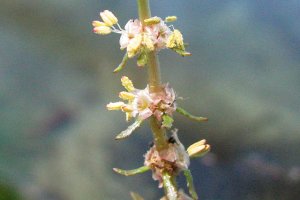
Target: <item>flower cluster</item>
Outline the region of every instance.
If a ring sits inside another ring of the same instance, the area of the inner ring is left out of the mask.
[[[147,19],[142,22],[137,19],[132,19],[127,22],[124,29],[118,24],[118,20],[112,12],[105,10],[106,11],[100,12],[100,16],[104,22],[98,21],[93,21],[94,31],[96,34],[105,35],[109,34],[113,32],[121,34],[120,41],[119,41],[121,50],[126,49],[127,53],[125,55],[123,60],[137,56],[137,62],[138,66],[142,66],[146,65],[148,61],[147,54],[153,51],[158,51],[162,49],[167,48],[174,50],[177,53],[183,56],[187,56],[191,54],[187,52],[186,53],[182,35],[179,30],[173,28],[173,26],[167,26],[165,22],[171,22],[177,19],[175,16],[171,16],[167,17],[163,20],[158,17],[154,17]],[[125,65],[125,62],[120,64]]]
[[[184,147],[179,140],[177,135],[177,131],[173,131],[173,135],[169,138],[168,148],[161,151],[157,150],[155,145],[151,147],[149,151],[145,154],[145,158],[144,165],[149,167],[151,168],[153,173],[152,174],[153,179],[159,181],[159,187],[162,187],[163,181],[163,172],[167,172],[171,174],[175,174],[176,175],[183,170],[187,170],[190,163],[190,161],[189,156]]]
[[[168,116],[172,116],[172,114],[176,109],[175,97],[176,97],[174,90],[167,84],[163,86],[161,91],[154,93],[150,93],[148,86],[142,90],[134,88],[132,81],[128,77],[124,76],[121,79],[122,84],[127,91],[123,91],[119,93],[119,97],[123,100],[128,102],[126,103],[121,101],[107,104],[107,110],[120,110],[126,113],[126,119],[128,122],[131,118],[136,117],[140,120],[144,120],[148,118],[152,115],[156,117],[158,121],[162,121],[165,118],[164,115]]]
[[[207,121],[207,118],[192,115],[182,108],[176,106],[176,95],[173,89],[167,84],[159,84],[152,88],[147,85],[145,89],[136,89],[129,77],[123,76],[120,81],[126,90],[119,93],[119,96],[122,101],[107,103],[107,110],[120,110],[126,114],[126,122],[135,117],[135,122],[126,129],[116,136],[116,139],[123,139],[131,135],[133,131],[141,125],[143,121],[151,117],[155,123],[154,127],[159,132],[154,139],[155,144],[152,145],[145,155],[144,166],[131,170],[126,170],[114,168],[114,172],[127,176],[143,173],[152,169],[152,177],[159,182],[159,187],[165,186],[166,196],[160,200],[170,199],[185,200],[198,199],[193,183],[192,175],[188,168],[190,163],[190,158],[201,157],[210,151],[210,145],[206,143],[206,140],[201,140],[193,144],[186,150],[178,138],[176,129],[166,142],[167,134],[165,130],[171,128],[174,120],[172,118],[174,111],[192,120],[200,122]],[[154,69],[159,65],[152,64],[155,60],[153,55],[162,49],[168,48],[183,56],[192,55],[185,51],[185,46],[181,32],[172,26],[166,24],[177,20],[177,16],[170,16],[163,19],[159,17],[152,17],[141,21],[137,19],[132,19],[127,22],[123,30],[119,24],[117,18],[109,9],[99,13],[102,21],[97,20],[92,22],[94,33],[102,35],[107,35],[113,32],[121,35],[119,41],[121,50],[127,50],[120,64],[113,72],[118,72],[125,66],[129,58],[137,57],[137,66],[144,66],[148,64]],[[181,171],[185,175],[191,198],[181,190],[178,192],[174,190],[173,180]],[[133,199],[142,199],[139,195],[132,193]],[[156,69],[156,74],[160,71]]]

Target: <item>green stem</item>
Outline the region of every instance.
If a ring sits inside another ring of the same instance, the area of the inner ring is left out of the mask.
[[[165,172],[163,172],[163,184],[166,196],[168,200],[177,200],[178,196],[178,194],[176,184],[175,177],[170,175],[169,173]]]
[[[188,187],[190,195],[192,196],[193,200],[198,200],[198,196],[195,189],[193,181],[193,178],[191,173],[190,170],[186,169],[188,170],[184,170],[184,174],[186,178],[187,183],[187,187]]]
[[[150,92],[154,93],[160,91],[161,89],[160,67],[158,59],[155,51],[148,53],[148,79]],[[166,132],[164,128],[161,128],[161,126],[159,122],[153,117],[152,117],[150,121],[150,125],[153,133],[154,138],[154,142],[159,152],[160,151],[167,148],[168,148],[168,144],[166,136]],[[149,0],[137,0],[138,6],[139,18],[143,25],[144,24],[144,20],[151,17],[150,7],[149,4]]]
[[[152,92],[156,92],[160,90],[161,88],[160,86],[161,82],[160,71],[160,67],[158,59],[155,51],[153,51],[148,53],[148,80],[151,93]],[[151,17],[151,13],[149,4],[149,0],[137,0],[138,6],[139,19],[144,26],[144,20],[149,18]]]
[[[157,55],[155,51],[153,51],[148,53],[148,79],[149,89],[151,93],[159,92],[162,89],[161,82],[160,67]],[[168,142],[165,128],[162,128],[160,122],[156,118],[152,116],[150,120],[150,124],[152,132],[153,132],[154,142],[158,151],[161,151],[168,148]],[[177,198],[170,198],[174,196],[177,197],[176,177],[165,172],[164,179],[164,186],[166,195],[169,200],[174,200]],[[137,0],[138,7],[139,19],[144,27],[144,20],[151,17],[151,13],[149,4],[149,0]]]

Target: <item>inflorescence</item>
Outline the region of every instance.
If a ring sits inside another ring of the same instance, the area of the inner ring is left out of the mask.
[[[127,50],[120,64],[113,72],[118,72],[124,68],[129,58],[137,57],[137,66],[146,66],[149,60],[148,56],[150,52],[157,52],[163,49],[170,49],[183,56],[192,55],[185,51],[185,46],[181,32],[173,27],[172,25],[168,26],[167,23],[176,21],[178,17],[174,16],[167,17],[163,20],[159,17],[153,17],[146,19],[142,22],[137,19],[132,19],[127,22],[123,30],[119,24],[117,17],[110,11],[106,10],[100,13],[101,21],[93,21],[92,24],[94,28],[93,30],[96,34],[107,35],[113,32],[121,35],[119,42],[121,50]],[[171,129],[174,121],[173,117],[174,111],[192,120],[200,122],[207,121],[207,118],[194,116],[182,108],[177,105],[177,97],[175,92],[169,84],[161,84],[159,90],[150,91],[148,84],[144,89],[136,89],[129,77],[123,76],[121,82],[126,91],[121,91],[118,96],[123,101],[111,102],[106,106],[108,110],[119,110],[125,113],[127,122],[134,118],[135,122],[126,129],[116,136],[116,139],[123,139],[129,136],[146,120],[151,117],[155,119],[160,129]],[[198,199],[196,192],[193,185],[193,180],[189,170],[190,158],[201,157],[210,151],[210,145],[206,143],[206,140],[201,140],[193,144],[186,149],[178,138],[177,129],[174,129],[168,140],[167,148],[162,149],[158,149],[154,143],[145,155],[144,166],[131,170],[125,170],[114,168],[117,173],[127,176],[142,173],[151,170],[153,179],[158,181],[160,187],[170,184],[168,176],[177,176],[181,171],[185,175],[189,191],[191,198],[180,189],[173,197],[166,196],[161,199],[177,199],[181,200]],[[131,193],[135,200],[138,195],[135,193]]]

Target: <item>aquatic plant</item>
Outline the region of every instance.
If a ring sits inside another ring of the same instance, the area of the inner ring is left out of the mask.
[[[179,106],[176,100],[178,98],[173,88],[167,83],[162,83],[157,52],[164,49],[170,49],[182,56],[190,56],[191,54],[186,51],[186,47],[181,32],[168,24],[178,19],[176,16],[168,16],[163,19],[156,16],[151,18],[149,0],[137,0],[138,7],[139,19],[130,19],[123,29],[118,22],[118,19],[111,11],[107,10],[100,12],[100,17],[103,21],[92,21],[93,30],[96,34],[105,35],[113,33],[120,34],[120,49],[125,51],[124,57],[119,65],[113,71],[116,73],[121,71],[126,65],[128,59],[136,58],[138,67],[147,67],[148,73],[148,85],[143,89],[136,89],[130,79],[124,75],[120,80],[126,91],[120,91],[119,96],[122,101],[112,102],[106,105],[108,110],[120,110],[125,113],[127,122],[134,119],[134,122],[125,130],[116,136],[116,139],[120,140],[128,137],[139,127],[146,121],[149,121],[153,135],[153,144],[145,155],[144,166],[131,170],[126,170],[115,168],[113,170],[122,175],[129,176],[146,172],[151,170],[153,179],[157,181],[159,188],[164,188],[165,196],[161,199],[170,200],[186,200],[190,199],[197,200],[198,198],[193,182],[193,178],[189,168],[190,162],[190,158],[196,158],[204,156],[210,149],[210,145],[203,139],[191,145],[186,149],[178,138],[177,129],[172,129],[174,121],[172,116],[177,113],[199,122],[207,121],[207,118],[194,116]],[[176,178],[182,172],[186,178],[187,186],[189,195],[185,194],[184,190],[177,187]],[[134,200],[139,200],[144,199],[138,194],[131,191],[131,195]]]

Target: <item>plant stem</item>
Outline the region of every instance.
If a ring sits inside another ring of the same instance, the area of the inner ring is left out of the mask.
[[[154,93],[158,92],[162,89],[161,88],[160,67],[158,59],[155,51],[153,51],[148,53],[148,80],[150,92]],[[166,136],[166,132],[164,128],[161,128],[160,123],[153,117],[152,116],[150,120],[150,124],[153,134],[154,138],[154,142],[158,151],[168,148],[168,144]],[[138,6],[139,18],[142,24],[144,24],[144,20],[151,17],[150,7],[149,4],[149,0],[137,0]]]
[[[152,92],[156,92],[160,90],[161,90],[160,83],[161,85],[160,68],[160,67],[158,59],[155,51],[153,51],[148,53],[148,80],[151,93]],[[139,19],[144,26],[144,20],[149,18],[151,17],[151,13],[149,4],[149,0],[137,0],[138,4]]]
[[[161,92],[162,87],[161,82],[160,67],[157,55],[155,51],[148,52],[148,79],[149,89],[151,93]],[[161,128],[161,124],[156,118],[152,116],[150,120],[150,124],[154,139],[154,143],[156,147],[159,152],[169,147],[165,129]],[[163,181],[163,183],[166,197],[170,200],[176,200],[171,197],[177,197],[176,177],[167,173]],[[138,7],[139,19],[144,27],[144,20],[151,17],[151,13],[149,4],[149,0],[137,0]]]
[[[176,184],[175,177],[170,175],[169,173],[165,172],[163,172],[163,181],[165,193],[168,200],[177,200],[178,196],[177,193],[177,189]]]

